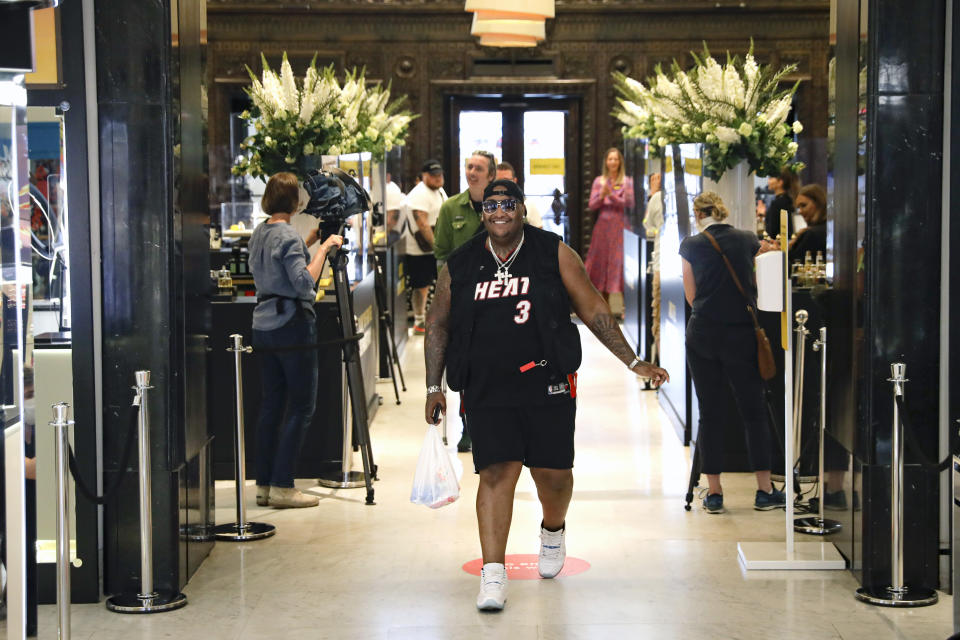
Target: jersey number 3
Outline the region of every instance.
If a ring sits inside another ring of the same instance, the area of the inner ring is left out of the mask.
[[[516,324],[523,324],[527,322],[530,316],[531,302],[526,300],[524,300],[517,303],[516,307],[517,311],[517,315],[513,319]]]

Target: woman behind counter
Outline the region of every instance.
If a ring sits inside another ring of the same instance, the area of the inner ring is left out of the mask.
[[[757,218],[763,218],[764,230],[768,239],[775,240],[780,232],[780,210],[788,211],[788,237],[792,237],[794,230],[793,216],[794,210],[794,202],[799,184],[797,175],[786,167],[781,170],[780,175],[768,177],[768,188],[774,192],[775,196],[768,208],[760,199],[757,204]]]
[[[739,230],[723,222],[729,213],[720,196],[712,192],[703,192],[694,201],[693,206],[699,234],[683,239],[679,249],[682,260],[685,296],[693,311],[686,330],[686,352],[700,410],[700,422],[696,445],[702,460],[701,470],[707,477],[709,488],[703,504],[707,513],[722,513],[724,509],[720,474],[723,468],[725,396],[732,392],[746,430],[749,460],[756,475],[757,487],[754,504],[755,510],[769,510],[785,505],[785,495],[771,486],[771,436],[764,405],[762,380],[758,368],[756,337],[744,296],[737,287],[722,257],[704,234],[710,233],[730,262],[754,309],[757,297],[753,261],[761,246],[755,233]]]
[[[328,251],[343,244],[342,236],[331,235],[311,259],[306,244],[289,222],[299,203],[299,183],[295,174],[283,172],[270,177],[260,207],[271,217],[255,229],[249,242],[249,265],[255,281],[258,303],[253,313],[253,346],[258,350],[316,343],[316,326],[313,305],[316,295],[315,284],[320,275]],[[257,460],[256,467],[257,505],[278,508],[317,506],[319,500],[294,488],[293,473],[306,428],[314,415],[317,384],[317,352],[311,348],[289,351],[260,351],[262,390],[261,410],[257,426]]]
[[[788,247],[788,260],[790,264],[804,261],[806,254],[810,252],[811,258],[815,258],[818,252],[826,252],[826,192],[820,185],[812,184],[801,188],[796,199],[797,211],[803,218],[807,226],[797,232],[791,240]],[[780,243],[776,241],[763,240],[760,254],[772,250],[780,250]]]
[[[632,179],[625,176],[623,157],[618,148],[611,148],[606,152],[603,174],[594,180],[589,200],[589,209],[598,212],[584,266],[592,283],[602,294],[605,300],[609,301],[609,294],[623,292],[623,230],[628,227],[625,212],[626,206],[632,206],[634,197]]]
[[[790,265],[797,261],[803,262],[807,251],[815,258],[818,252],[826,252],[826,194],[824,188],[817,184],[811,184],[801,188],[796,199],[797,211],[803,218],[808,226],[803,229],[799,230],[790,243],[788,253],[788,258]]]

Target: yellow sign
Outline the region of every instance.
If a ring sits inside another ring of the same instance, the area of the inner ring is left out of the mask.
[[[530,160],[530,175],[563,175],[565,172],[565,158],[534,158]]]
[[[691,175],[698,176],[702,176],[702,160],[698,158],[690,158],[686,159],[684,168],[685,172]]]
[[[373,308],[374,307],[370,306],[361,313],[358,318],[358,330],[364,332],[368,332],[369,327],[372,323],[373,313]]]
[[[352,160],[354,161],[341,161],[339,164],[339,168],[345,172],[352,175],[357,176],[359,175],[359,165],[358,161]]]
[[[673,169],[672,164],[672,157],[670,156],[666,156],[665,159],[664,168],[664,172],[667,173],[671,173]]]
[[[51,87],[60,85],[60,64],[58,36],[58,19],[57,10],[53,8],[37,9],[33,11],[34,51],[35,71],[24,76],[25,82],[28,86],[41,87]]]

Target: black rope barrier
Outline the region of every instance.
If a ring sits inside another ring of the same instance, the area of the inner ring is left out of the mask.
[[[104,505],[114,496],[126,474],[132,452],[134,442],[137,438],[136,431],[139,415],[139,409],[132,412],[132,417],[126,441],[121,456],[121,465],[120,470],[113,482],[104,492],[103,496],[97,496],[95,491],[90,490],[82,478],[74,453],[72,446],[68,447],[69,455],[69,465],[70,471],[74,478],[77,488],[81,494],[95,504]]]
[[[325,348],[329,346],[340,345],[358,341],[365,336],[362,332],[347,338],[341,338],[313,343],[280,347],[251,347],[253,353],[260,352],[282,352]]]
[[[927,468],[936,470],[938,473],[950,468],[951,463],[954,452],[958,451],[957,444],[957,433],[953,431],[950,435],[950,444],[949,448],[950,452],[944,460],[939,462],[931,461],[926,455],[907,417],[902,396],[896,396],[895,400],[897,404],[899,411],[900,420],[903,427],[906,443],[914,454],[920,459],[920,465]]]

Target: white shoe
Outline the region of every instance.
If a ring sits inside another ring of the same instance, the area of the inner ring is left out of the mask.
[[[318,505],[319,499],[317,496],[305,494],[294,488],[272,487],[269,495],[268,502],[269,506],[276,508],[298,508],[313,507]]]
[[[483,566],[481,573],[481,588],[477,598],[477,609],[482,610],[502,610],[506,601],[507,589],[507,577],[504,565],[500,563],[488,563]]]
[[[564,538],[565,530],[565,526],[558,531],[552,532],[545,529],[541,526],[541,545],[538,562],[538,570],[541,577],[546,578],[552,578],[559,574],[563,567],[565,560],[565,542]]]

